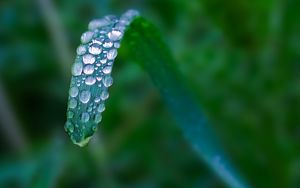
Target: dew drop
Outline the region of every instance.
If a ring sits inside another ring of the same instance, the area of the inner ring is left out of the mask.
[[[84,65],[85,64],[93,64],[95,61],[95,57],[94,56],[90,54],[87,54],[82,57]]]
[[[107,61],[107,59],[102,59],[99,61],[103,64],[105,64]]]
[[[95,43],[93,44],[89,47],[89,53],[94,54],[92,55],[97,55],[101,53],[102,52],[102,48],[101,48],[100,44]]]
[[[113,78],[111,76],[107,76],[105,77],[104,77],[103,81],[103,85],[106,87],[110,87],[113,83]]]
[[[69,108],[73,108],[72,109],[76,107],[77,105],[77,100],[73,98],[69,100]]]
[[[105,107],[104,103],[102,103],[98,105],[97,110],[97,111],[101,113],[102,112],[105,110]]]
[[[116,49],[112,49],[108,51],[107,55],[107,59],[112,60],[116,58],[117,54],[117,50]]]
[[[94,118],[95,123],[100,123],[102,119],[102,115],[100,114],[96,114]],[[95,131],[95,130],[94,129],[94,131]]]
[[[82,91],[79,97],[79,99],[82,103],[86,103],[89,102],[91,95],[90,91],[85,90],[83,91]]]
[[[108,38],[113,41],[120,40],[123,35],[123,33],[121,31],[114,29],[112,31],[108,33]]]
[[[92,107],[91,106],[86,110],[89,112],[93,111],[92,110]]]
[[[101,81],[102,79],[102,77],[96,77],[97,81]]]
[[[95,84],[96,80],[94,77],[90,76],[86,78],[85,83],[87,85],[91,85]]]
[[[102,71],[103,71],[104,74],[110,74],[112,70],[112,67],[111,66],[107,66],[105,67],[104,67]]]
[[[78,55],[82,55],[86,53],[86,49],[84,45],[80,45],[77,49],[76,51]]]
[[[71,87],[69,91],[69,95],[72,97],[76,97],[77,96],[79,91],[77,87]]]
[[[97,20],[93,20],[89,23],[88,27],[91,31],[92,30],[108,25],[109,25],[109,21],[105,19],[95,19]]]
[[[78,62],[76,63],[74,63],[72,67],[72,74],[73,76],[77,76],[81,75],[83,67],[82,63]]]
[[[103,91],[102,92],[100,96],[102,100],[106,100],[109,96],[109,93],[105,90]]]
[[[65,129],[65,131],[69,131],[71,134],[74,130],[74,127],[72,123],[68,121],[67,121],[64,127]]]
[[[94,102],[98,103],[99,101],[100,103],[101,99],[100,97],[96,97],[94,100]]]
[[[94,66],[92,65],[86,65],[83,70],[84,73],[88,75],[92,74],[94,71]]]
[[[114,45],[113,44],[111,41],[107,41],[103,43],[103,47],[106,48],[110,48]]]
[[[92,129],[94,132],[97,131],[98,128],[97,125],[93,125],[92,128]],[[95,121],[97,124],[96,120]],[[100,121],[101,121],[101,120],[100,119]]]
[[[85,112],[81,114],[81,121],[84,122],[88,122],[90,118],[89,114]]]
[[[81,37],[81,41],[83,44],[87,43],[91,41],[94,34],[94,33],[90,31],[86,31],[88,32],[83,33]]]
[[[73,118],[74,117],[74,113],[72,111],[68,111],[67,114],[67,118]]]
[[[115,44],[114,42],[114,47],[116,48],[120,48],[120,43],[116,42]]]

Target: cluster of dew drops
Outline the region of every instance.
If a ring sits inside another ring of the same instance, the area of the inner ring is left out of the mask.
[[[79,129],[85,127],[79,127],[79,125],[84,126],[84,123],[93,121],[93,131],[96,131],[98,123],[103,119],[101,114],[105,109],[104,101],[108,99],[109,96],[108,89],[113,83],[113,78],[111,77],[111,73],[114,60],[117,55],[117,50],[120,46],[120,40],[122,39],[125,29],[138,14],[138,12],[133,10],[129,10],[118,19],[116,16],[107,16],[101,19],[93,20],[89,23],[89,30],[81,35],[81,45],[76,49],[77,56],[72,67],[72,78],[70,86],[67,116],[68,120],[65,126],[65,130],[71,134],[76,126]],[[75,122],[79,120],[81,122]]]

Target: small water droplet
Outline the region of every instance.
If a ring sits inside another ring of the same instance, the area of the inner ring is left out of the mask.
[[[103,47],[106,48],[110,48],[114,45],[113,44],[111,41],[107,41],[103,43]]]
[[[67,118],[73,118],[74,117],[74,113],[72,111],[68,111],[67,114]]]
[[[96,114],[94,118],[95,123],[100,123],[102,119],[102,118],[101,114]]]
[[[102,71],[103,71],[104,74],[110,74],[112,70],[112,67],[111,66],[107,66],[105,67],[104,67]]]
[[[99,101],[100,103],[101,99],[100,97],[96,97],[94,100],[94,102],[98,103]]]
[[[90,118],[89,114],[85,112],[81,114],[81,121],[84,122],[88,122]]]
[[[103,64],[105,64],[107,61],[107,59],[102,59],[99,61]]]
[[[110,76],[105,76],[103,80],[103,85],[106,87],[110,87],[113,83],[113,78]]]
[[[97,111],[101,113],[102,112],[105,110],[105,107],[104,103],[102,103],[98,105],[97,110]]]
[[[117,42],[115,43],[114,44],[115,49],[116,48],[120,48],[120,44],[121,43]]]
[[[102,79],[102,77],[96,77],[97,81],[101,81]]]
[[[87,111],[90,112],[92,111],[92,107],[90,106]]]
[[[69,100],[69,108],[73,108],[72,109],[76,107],[77,105],[77,100],[73,98]]]
[[[92,65],[86,65],[83,70],[84,73],[88,75],[92,74],[94,71],[94,66]]]
[[[112,31],[108,33],[108,38],[113,41],[120,40],[123,35],[123,33],[121,31],[114,29]]]
[[[103,91],[102,92],[100,96],[102,100],[106,100],[109,96],[109,93],[105,90]]]
[[[78,62],[77,62],[73,64],[72,69],[72,74],[73,76],[77,76],[81,75],[83,67],[82,63]]]
[[[94,77],[90,76],[86,78],[85,83],[87,85],[91,85],[95,84],[96,80]]]
[[[69,95],[72,97],[76,97],[77,96],[79,91],[77,87],[71,87],[69,91]]]
[[[91,41],[94,34],[94,33],[90,31],[86,31],[88,32],[83,33],[81,37],[81,41],[83,44],[87,43]]]
[[[93,55],[89,54],[85,54],[82,58],[84,64],[93,64],[95,61],[95,57]]]
[[[92,55],[97,55],[101,53],[102,52],[102,48],[101,48],[100,44],[95,43],[93,44],[89,47],[89,53],[94,54]]]
[[[80,45],[77,49],[76,51],[78,55],[82,55],[86,53],[86,49],[84,45]]]
[[[82,91],[79,97],[79,100],[83,103],[88,103],[90,99],[91,95],[90,91],[85,90],[83,91]]]
[[[117,50],[116,49],[112,49],[108,51],[107,55],[107,59],[112,60],[116,58],[117,54]]]
[[[93,125],[92,128],[92,129],[94,132],[97,131],[98,128],[97,125]],[[96,120],[95,122],[97,123]],[[101,120],[100,119],[100,121],[101,121]]]
[[[108,20],[104,19],[95,19],[97,20],[93,20],[89,23],[88,27],[90,30],[94,30],[96,29],[110,24],[110,22]]]
[[[71,133],[74,131],[74,127],[72,123],[68,121],[67,121],[64,127],[65,129],[65,131],[67,131]]]

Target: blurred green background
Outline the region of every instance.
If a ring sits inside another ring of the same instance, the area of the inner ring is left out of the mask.
[[[187,82],[221,141],[225,150],[240,173],[252,187],[272,188],[299,187],[300,181],[300,2],[296,0],[226,0],[200,0],[196,1],[176,0],[66,0],[62,1],[40,0],[33,1],[21,0],[1,0],[0,5],[0,151],[0,187],[143,187],[227,187],[194,152],[168,111],[157,90],[144,70],[135,63],[119,55],[115,64],[113,74],[115,84],[110,90],[110,96],[100,129],[88,147],[80,148],[72,144],[63,128],[66,117],[67,99],[70,75],[70,69],[81,34],[86,30],[89,20],[109,14],[122,14],[125,10],[134,8],[158,27],[174,55],[183,80]]]

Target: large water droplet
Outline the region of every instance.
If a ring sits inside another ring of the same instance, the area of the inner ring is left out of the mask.
[[[88,122],[90,118],[89,114],[85,112],[81,114],[81,118],[82,122]]]
[[[84,65],[85,64],[93,64],[95,61],[95,57],[94,56],[90,54],[87,54],[82,57]]]
[[[117,50],[116,49],[112,49],[108,51],[107,55],[107,59],[112,60],[116,58],[117,54]]]
[[[86,31],[88,32],[83,33],[81,37],[81,41],[83,44],[87,43],[91,41],[94,33],[90,31]]]
[[[104,67],[102,71],[103,71],[104,74],[110,74],[112,70],[112,67],[111,66],[107,66],[105,67]]]
[[[113,83],[113,78],[110,76],[105,76],[103,80],[103,85],[106,87],[110,87]]]
[[[79,97],[79,100],[83,103],[88,103],[90,99],[91,95],[90,91],[85,90],[83,91],[82,91]]]
[[[92,65],[86,65],[83,70],[84,73],[88,75],[92,74],[94,71],[94,66]]]
[[[69,95],[72,97],[76,97],[77,96],[79,91],[77,87],[71,87],[69,91]]]
[[[86,78],[85,83],[87,85],[91,85],[95,84],[96,80],[94,77],[90,76]]]
[[[97,55],[101,53],[102,51],[101,45],[96,43],[92,44],[89,48],[89,53],[94,54],[92,55]]]
[[[123,33],[121,31],[114,29],[112,31],[108,33],[108,38],[113,41],[120,40],[123,35]]]
[[[109,96],[109,93],[105,90],[103,91],[102,92],[100,96],[102,100],[106,100]]]
[[[80,45],[77,49],[76,51],[78,55],[82,55],[86,53],[86,47],[84,45]]]
[[[105,107],[104,103],[102,103],[98,105],[97,110],[97,111],[101,113],[102,112],[105,110]]]
[[[72,74],[73,76],[77,76],[81,75],[83,67],[82,63],[78,62],[77,62],[73,64],[72,69]]]
[[[95,19],[97,20],[93,20],[89,23],[88,27],[91,31],[92,30],[105,26],[110,24],[110,22],[108,20],[104,19]]]
[[[76,107],[77,105],[77,100],[73,98],[69,100],[69,108],[73,108],[72,109]]]
[[[102,115],[100,114],[96,114],[94,118],[95,123],[100,123],[102,119]]]

